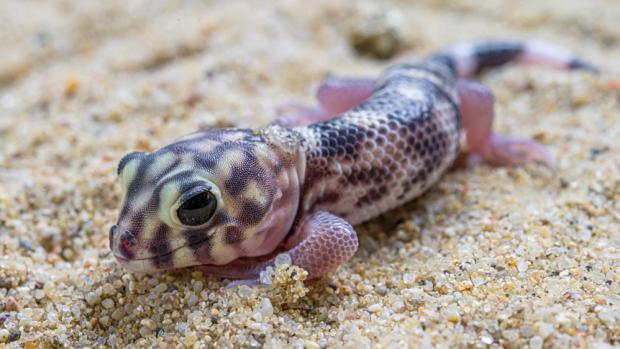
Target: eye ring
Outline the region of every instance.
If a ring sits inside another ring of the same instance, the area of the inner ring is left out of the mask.
[[[184,225],[195,227],[200,226],[208,222],[213,216],[217,208],[217,199],[209,187],[200,187],[189,191],[182,195],[179,200],[180,204],[176,210],[176,215],[179,222]]]

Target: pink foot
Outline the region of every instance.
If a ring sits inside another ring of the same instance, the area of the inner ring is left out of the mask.
[[[489,89],[479,83],[471,81],[460,81],[457,86],[461,103],[460,111],[469,149],[473,154],[469,159],[468,164],[472,165],[481,160],[496,166],[513,166],[520,165],[530,162],[540,162],[551,168],[555,167],[555,162],[552,156],[543,145],[531,139],[505,136],[493,133],[492,128],[494,116],[494,98]]]
[[[332,214],[322,211],[318,211],[309,216],[304,220],[284,246],[286,253],[290,256],[292,264],[301,267],[307,271],[309,279],[322,277],[326,274],[351,258],[358,248],[357,234],[351,225],[343,219]],[[277,256],[268,259],[260,258],[241,258],[226,265],[216,266],[204,265],[196,268],[208,274],[231,278],[242,279],[231,282],[228,286],[233,287],[241,285],[255,285],[260,283],[259,279],[261,271],[265,270],[268,266],[274,266]]]
[[[488,140],[484,147],[480,151],[480,156],[488,163],[492,165],[501,166],[521,165],[530,162],[537,162],[542,163],[551,168],[555,168],[555,160],[548,150],[541,144],[530,139],[524,138],[520,139],[493,134]]]
[[[302,126],[328,120],[360,104],[370,96],[374,89],[374,81],[370,79],[342,77],[329,77],[322,82],[315,94],[320,104],[316,107],[310,107],[296,102],[288,103],[282,105],[276,109],[276,113],[280,117],[273,123],[285,127]]]
[[[343,219],[332,214],[322,211],[317,211],[305,220],[293,237],[289,244],[300,241],[292,248],[288,252],[291,257],[293,264],[301,267],[308,271],[308,278],[317,278],[323,276],[351,258],[358,248],[358,240],[356,232],[350,224]]]

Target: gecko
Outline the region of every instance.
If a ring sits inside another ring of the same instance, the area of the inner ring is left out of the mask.
[[[292,264],[305,269],[309,278],[320,278],[347,261],[355,254],[359,244],[355,226],[416,198],[428,189],[466,152],[469,164],[484,162],[496,166],[518,166],[532,161],[554,167],[554,158],[543,145],[531,139],[498,134],[493,131],[494,101],[492,92],[474,79],[481,71],[511,63],[536,64],[558,69],[596,72],[596,68],[559,46],[536,41],[504,41],[500,40],[455,44],[435,53],[418,63],[394,64],[376,79],[330,76],[320,85],[316,93],[319,104],[314,107],[293,103],[281,108],[279,119],[262,129],[227,128],[206,130],[191,134],[153,152],[131,152],[121,159],[117,169],[123,200],[118,221],[109,231],[109,246],[120,264],[131,271],[154,272],[194,266],[206,273],[231,279],[258,280],[261,271],[274,264],[277,253],[288,252]]]

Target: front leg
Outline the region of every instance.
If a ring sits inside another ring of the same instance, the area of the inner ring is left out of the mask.
[[[291,259],[292,264],[307,270],[309,279],[321,277],[333,270],[351,258],[357,250],[359,244],[356,232],[348,222],[338,216],[322,211],[318,211],[304,219],[284,246]],[[209,274],[240,279],[228,285],[232,287],[243,284],[250,285],[258,284],[260,273],[269,266],[274,266],[276,256],[267,260],[260,261],[255,258],[242,258],[222,266],[202,266],[198,268]]]
[[[319,211],[314,213],[305,219],[287,244],[294,245],[288,252],[291,257],[292,263],[308,271],[308,278],[318,278],[323,276],[348,260],[353,256],[359,245],[357,234],[351,225],[343,219],[330,213],[323,211]]]

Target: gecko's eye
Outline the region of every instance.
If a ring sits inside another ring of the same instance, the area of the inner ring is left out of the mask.
[[[204,224],[212,217],[216,210],[217,206],[217,200],[214,194],[207,188],[202,188],[196,191],[192,191],[187,197],[183,199],[181,204],[177,210],[177,217],[182,224],[188,226],[198,226]]]

